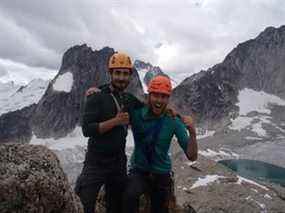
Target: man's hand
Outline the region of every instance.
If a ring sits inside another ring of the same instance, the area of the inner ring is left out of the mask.
[[[125,112],[119,112],[116,116],[106,121],[104,121],[99,123],[99,132],[102,134],[109,131],[113,128],[120,125],[128,125],[129,123],[129,114]]]
[[[85,92],[85,96],[89,96],[89,95],[102,91],[98,88],[96,87],[92,87],[90,88]]]
[[[190,116],[181,116],[181,118],[183,122],[186,126],[190,133],[191,134],[196,134],[196,132],[194,122],[192,117]]]
[[[116,118],[114,118],[117,125],[125,125],[129,124],[130,120],[129,122],[129,114],[126,112],[120,112],[114,117]]]
[[[167,107],[165,111],[166,111],[166,114],[173,118],[174,118],[178,115],[177,110],[176,112],[173,108]]]

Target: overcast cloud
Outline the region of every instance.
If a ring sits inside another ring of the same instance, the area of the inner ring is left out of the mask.
[[[255,37],[268,26],[278,27],[285,24],[285,0],[178,0],[174,1],[164,0],[124,0],[120,1],[92,0],[63,0],[59,1],[53,0],[48,1],[30,0],[1,0],[0,5],[0,80],[5,81],[13,79],[22,82],[28,81],[35,77],[50,78],[55,74],[60,65],[63,53],[73,45],[86,43],[94,49],[100,49],[106,45],[128,53],[135,59],[140,59],[162,67],[166,73],[181,80],[185,77],[222,61],[226,55],[239,43]]]

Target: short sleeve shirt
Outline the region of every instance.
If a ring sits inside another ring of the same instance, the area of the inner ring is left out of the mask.
[[[147,106],[136,110],[131,113],[131,121],[132,129],[134,137],[135,145],[133,153],[131,159],[131,168],[138,168],[142,170],[157,173],[169,173],[171,170],[171,161],[170,157],[169,152],[170,145],[173,137],[175,135],[181,148],[186,152],[187,150],[187,145],[189,141],[189,136],[186,127],[182,121],[177,117],[173,118],[167,115],[168,114],[163,114],[159,117],[155,117],[151,112]],[[152,141],[151,136],[147,134],[152,127],[153,129],[160,118],[162,123],[156,141]],[[149,162],[147,158],[145,149],[145,145],[152,143],[154,147],[154,150],[151,162]]]

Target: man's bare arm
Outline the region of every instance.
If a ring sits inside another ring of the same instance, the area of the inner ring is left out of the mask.
[[[186,152],[187,157],[190,161],[194,161],[197,160],[198,156],[198,148],[196,136],[196,131],[193,120],[191,117],[192,116],[184,116],[183,115],[182,120],[185,124],[186,125],[190,135],[189,141],[187,147],[187,154]]]

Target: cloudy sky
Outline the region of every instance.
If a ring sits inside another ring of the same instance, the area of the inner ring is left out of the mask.
[[[133,59],[140,59],[162,67],[166,73],[179,81],[195,72],[206,69],[223,60],[226,55],[239,43],[255,37],[268,26],[278,27],[285,24],[285,0],[279,0],[143,0],[115,0],[111,1],[103,0],[51,0],[47,1],[33,0],[0,0],[0,82],[13,80],[19,83],[25,83],[34,78],[40,77],[46,79],[50,78],[55,75],[60,65],[63,53],[73,45],[86,43],[94,49],[100,49],[105,46],[109,46],[121,51],[129,53]]]

